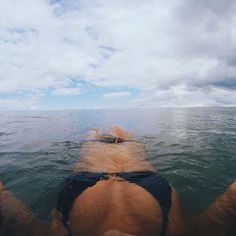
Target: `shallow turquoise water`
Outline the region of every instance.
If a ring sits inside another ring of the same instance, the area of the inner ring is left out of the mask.
[[[90,128],[100,127],[106,130],[113,124],[119,124],[132,133],[145,147],[149,159],[156,167],[159,172],[167,178],[180,194],[181,203],[186,215],[201,211],[217,196],[223,192],[236,177],[236,108],[193,108],[191,109],[161,109],[127,110],[59,111],[5,111],[0,113],[0,179],[4,182],[5,186],[13,192],[20,198],[36,213],[47,219],[49,213],[55,205],[58,193],[66,176],[70,174],[73,165],[79,157],[79,143]]]

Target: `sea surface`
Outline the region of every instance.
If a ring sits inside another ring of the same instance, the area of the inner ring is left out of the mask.
[[[186,215],[191,215],[202,211],[236,179],[236,108],[204,108],[170,109],[163,109],[100,110],[42,111],[0,111],[0,179],[4,184],[6,188],[10,190],[26,204],[35,213],[48,220],[50,212],[56,204],[58,194],[63,185],[65,178],[71,174],[73,166],[79,158],[80,143],[90,128],[100,127],[106,132],[112,124],[117,124],[123,127],[133,134],[144,146],[149,160],[155,166],[157,171],[167,178],[179,193],[182,207]]]

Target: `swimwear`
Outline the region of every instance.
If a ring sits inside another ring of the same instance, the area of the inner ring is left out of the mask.
[[[125,142],[137,142],[136,140],[128,139],[124,139],[111,135],[102,135],[100,138],[92,139],[83,140],[83,142],[102,142],[110,144],[117,144]]]
[[[85,190],[89,187],[95,185],[98,181],[103,180],[108,180],[111,176],[115,176],[123,179],[128,182],[136,184],[140,186],[150,193],[157,201],[160,205],[162,211],[162,215],[163,221],[161,231],[161,236],[165,236],[168,220],[168,216],[171,204],[171,187],[166,179],[159,175],[151,171],[145,171],[141,172],[131,172],[109,173],[105,173],[81,172],[71,176],[72,177],[67,178],[67,183],[65,187],[61,192],[59,196],[57,204],[57,208],[62,214],[61,220],[64,226],[67,228],[69,236],[72,236],[69,219],[69,213],[71,209],[76,198]]]

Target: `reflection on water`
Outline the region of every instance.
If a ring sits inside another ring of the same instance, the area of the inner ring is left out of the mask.
[[[148,157],[162,175],[166,176],[177,189],[180,195],[182,205],[186,214],[197,212],[204,208],[235,179],[236,161],[236,108],[197,108],[195,109],[119,110],[75,111],[41,111],[1,112],[0,117],[0,178],[10,190],[25,202],[31,209],[45,218],[54,206],[64,178],[70,174],[73,165],[79,157],[79,144],[88,130],[94,127],[100,127],[105,130],[114,123],[122,126],[132,133],[139,140],[144,144]]]

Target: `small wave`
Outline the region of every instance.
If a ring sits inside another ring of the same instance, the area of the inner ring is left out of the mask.
[[[62,142],[53,142],[51,145],[51,147],[58,147],[70,149],[79,149],[80,147],[80,143],[78,143],[71,141],[64,141]]]

